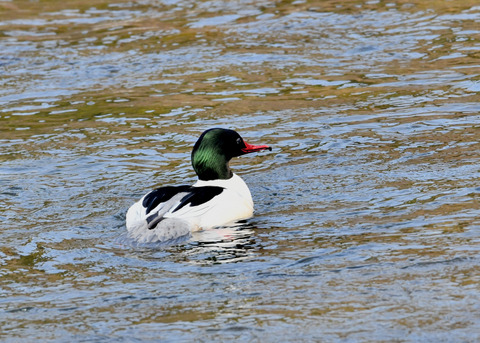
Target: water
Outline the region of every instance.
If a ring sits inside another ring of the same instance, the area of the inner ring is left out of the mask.
[[[0,3],[0,276],[0,337],[3,342],[33,341],[126,342],[142,341],[337,342],[475,342],[480,340],[479,263],[480,237],[480,101],[480,29],[480,8],[475,1],[290,1],[115,1],[33,2],[20,0]],[[244,156],[232,162],[232,168],[248,182],[256,205],[256,215],[244,226],[195,233],[190,239],[143,246],[127,240],[124,224],[126,208],[154,186],[195,182],[189,159],[191,147],[203,129],[218,126],[235,128],[251,143],[272,145],[273,152]]]

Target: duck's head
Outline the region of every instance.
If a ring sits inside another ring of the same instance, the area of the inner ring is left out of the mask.
[[[272,150],[268,145],[253,145],[246,143],[236,131],[227,129],[218,128],[214,128],[204,131],[193,147],[192,156],[192,165],[200,180],[228,179],[232,177],[232,172],[229,167],[228,163],[234,157],[240,156],[248,153],[265,150]]]

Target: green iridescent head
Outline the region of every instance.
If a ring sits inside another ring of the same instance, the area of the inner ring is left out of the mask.
[[[242,138],[236,131],[227,129],[218,128],[215,128],[204,131],[194,146],[192,153],[192,165],[200,180],[204,180],[227,179],[231,178],[233,174],[228,164],[231,158],[243,155],[250,152],[259,151],[272,148],[265,145],[259,146],[254,146],[244,142]]]

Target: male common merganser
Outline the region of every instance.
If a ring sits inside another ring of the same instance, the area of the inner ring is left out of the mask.
[[[233,130],[218,128],[213,128],[203,132],[193,148],[191,156],[193,168],[200,179],[193,185],[165,186],[149,192],[129,208],[126,217],[126,226],[130,237],[139,242],[163,241],[186,235],[193,231],[230,225],[241,220],[250,218],[253,214],[253,201],[248,187],[242,179],[231,171],[228,163],[231,159],[248,153],[272,149],[266,145],[251,145],[245,142],[237,132]]]

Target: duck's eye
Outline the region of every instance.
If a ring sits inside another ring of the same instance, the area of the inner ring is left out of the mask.
[[[242,139],[241,138],[237,138],[236,143],[237,145],[241,145],[242,141]]]

